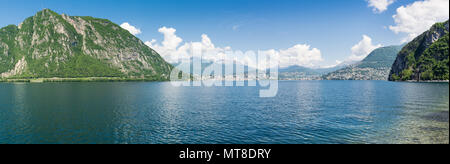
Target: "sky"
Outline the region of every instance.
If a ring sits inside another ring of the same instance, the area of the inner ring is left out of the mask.
[[[429,28],[436,22],[448,20],[449,14],[449,0],[0,0],[0,27],[12,24],[18,24],[28,17],[43,9],[48,8],[60,14],[64,13],[73,16],[90,16],[108,19],[128,30],[162,55],[166,60],[170,61],[172,57],[185,53],[196,44],[213,52],[220,53],[227,50],[240,51],[263,51],[269,53],[277,53],[280,57],[280,66],[287,66],[298,65],[310,67],[330,67],[344,62],[361,60],[376,48],[383,46],[398,45],[409,41]]]

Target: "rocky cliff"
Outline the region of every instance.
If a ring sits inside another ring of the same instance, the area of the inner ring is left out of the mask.
[[[151,78],[157,80],[168,79],[171,70],[173,66],[169,64],[156,52],[147,46],[140,40],[116,24],[108,20],[95,18],[91,17],[60,15],[48,9],[39,12],[35,15],[26,19],[19,26],[11,25],[0,29],[0,77],[5,78],[38,78],[61,77],[117,77],[140,78]]]
[[[442,23],[438,23],[432,26],[431,29],[425,32],[406,45],[399,53],[396,60],[393,65],[390,73],[389,80],[394,81],[402,81],[413,80],[417,81],[422,80],[448,80],[449,76],[449,49],[448,45],[449,39],[449,22],[447,21]]]

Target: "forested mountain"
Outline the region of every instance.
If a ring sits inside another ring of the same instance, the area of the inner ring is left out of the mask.
[[[139,39],[127,31],[116,24],[108,20],[95,18],[86,16],[70,16],[63,14],[61,15],[48,9],[39,12],[35,15],[24,20],[19,26],[11,25],[0,29],[0,78],[44,78],[59,77],[64,78],[87,77],[116,77],[139,78],[148,78],[158,80],[168,79],[170,72],[174,67],[167,63],[158,53],[147,46]]]
[[[431,27],[432,28],[419,36],[405,46],[398,55],[390,73],[389,81],[403,81],[412,80],[416,81],[425,80],[449,80],[449,33],[449,22],[447,21],[442,23],[437,23]]]
[[[368,55],[365,59],[360,62],[330,73],[324,76],[323,78],[329,80],[387,80],[391,69],[391,67],[394,62],[399,51],[401,50],[402,46],[389,46],[387,47],[383,47],[376,49]]]

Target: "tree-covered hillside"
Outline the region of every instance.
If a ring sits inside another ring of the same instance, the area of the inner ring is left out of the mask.
[[[383,47],[376,49],[368,55],[365,59],[360,62],[330,73],[324,76],[323,78],[329,80],[387,80],[388,78],[391,67],[394,62],[399,51],[401,50],[402,46],[389,46],[387,47]]]
[[[417,81],[426,80],[449,80],[449,22],[447,21],[442,23],[436,23],[432,28],[416,38],[405,46],[399,54],[392,68],[389,80],[396,81],[402,81],[413,80]]]
[[[44,78],[59,77],[64,78],[87,77],[116,77],[139,78],[149,78],[157,80],[163,80],[168,78],[173,66],[169,64],[156,52],[147,46],[140,40],[126,30],[109,20],[90,17],[70,16],[64,14],[60,15],[48,9],[39,12],[35,15],[24,20],[19,26],[11,25],[0,29],[0,77],[5,78]]]

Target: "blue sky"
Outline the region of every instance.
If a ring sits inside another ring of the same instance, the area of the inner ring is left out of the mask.
[[[51,9],[59,13],[64,13],[74,16],[91,16],[109,19],[119,25],[126,22],[140,29],[142,33],[135,35],[144,41],[154,40],[163,41],[163,35],[157,30],[164,26],[176,29],[176,35],[186,42],[201,41],[201,34],[207,34],[214,44],[219,47],[229,46],[236,50],[246,51],[251,50],[286,49],[298,44],[304,44],[320,50],[323,60],[318,65],[324,66],[334,64],[337,60],[344,61],[353,53],[351,48],[363,39],[363,35],[370,37],[373,45],[399,45],[409,33],[405,32],[395,32],[388,27],[397,25],[392,16],[397,14],[397,8],[413,4],[416,0],[396,0],[383,12],[376,12],[373,7],[369,7],[369,0],[207,0],[99,0],[1,0],[2,4],[0,8],[0,28],[9,24],[18,24],[26,18],[45,8]]]

